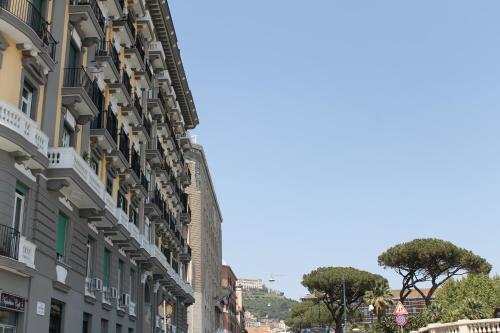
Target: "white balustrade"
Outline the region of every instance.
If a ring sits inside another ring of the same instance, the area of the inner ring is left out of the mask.
[[[417,331],[412,331],[412,333],[500,333],[500,318],[493,319],[471,320],[460,320],[456,322],[448,323],[440,323],[430,324],[425,327],[420,329]]]
[[[89,165],[72,147],[59,147],[48,149],[49,164],[49,168],[56,169],[71,169],[75,171],[85,183],[89,185],[99,198],[104,199],[105,188],[102,182]]]
[[[19,246],[19,255],[18,260],[23,263],[32,268],[35,269],[35,263],[36,245],[26,239],[26,237],[22,236],[20,237]]]
[[[135,312],[136,307],[136,303],[131,301],[129,303],[129,315],[134,316],[136,316],[136,310]]]
[[[25,114],[17,108],[10,105],[0,100],[0,124],[16,132],[26,139],[32,144],[44,155],[46,155],[48,147],[48,136],[39,129],[36,123]]]

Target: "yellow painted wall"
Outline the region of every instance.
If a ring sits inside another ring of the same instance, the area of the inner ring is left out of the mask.
[[[10,39],[6,38],[6,40],[10,46],[4,51],[2,67],[0,70],[0,99],[17,108],[19,106],[19,102],[21,85],[22,53],[18,48],[17,50],[15,43]]]

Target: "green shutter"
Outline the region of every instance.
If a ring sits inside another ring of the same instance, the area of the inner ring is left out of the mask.
[[[111,253],[107,250],[105,249],[104,253],[103,262],[103,286],[109,287],[110,271],[110,259]]]
[[[18,181],[16,181],[16,191],[24,195],[28,190],[28,188],[24,185]]]
[[[65,242],[67,226],[68,219],[63,215],[59,214],[57,226],[57,230],[56,235],[57,236],[56,243],[56,252],[59,256],[63,257],[65,252]]]

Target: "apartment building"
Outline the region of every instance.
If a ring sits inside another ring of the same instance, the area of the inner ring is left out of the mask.
[[[187,189],[190,207],[192,212],[190,228],[190,243],[193,258],[191,262],[190,274],[196,302],[188,310],[189,333],[212,333],[222,330],[222,314],[223,308],[220,302],[222,295],[221,291],[222,257],[222,247],[221,230],[222,218],[210,172],[202,145],[193,144],[192,149],[187,155],[187,162],[192,176],[191,184]]]
[[[191,252],[188,242],[190,211],[185,189],[192,179],[183,156],[192,148],[187,131],[198,124],[197,114],[185,75],[168,4],[162,0],[1,0],[0,5],[0,208],[0,332],[18,333],[33,332],[94,332],[108,333],[187,332],[187,309],[195,300],[187,275]]]
[[[240,326],[240,318],[239,311],[237,307],[238,302],[236,290],[237,288],[237,278],[231,267],[229,265],[223,264],[222,271],[222,279],[221,283],[223,291],[226,295],[224,299],[223,321],[224,333],[240,333],[242,329]]]
[[[242,289],[247,290],[255,289],[259,290],[263,289],[264,285],[262,279],[246,278],[239,278],[238,281],[238,285],[241,286]]]

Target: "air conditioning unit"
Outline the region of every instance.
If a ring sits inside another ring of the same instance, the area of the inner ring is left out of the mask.
[[[97,278],[93,278],[92,281],[92,290],[97,291],[102,291],[103,289],[103,284],[101,279]]]
[[[117,299],[118,297],[118,292],[117,288],[111,287],[109,291],[110,298],[113,299]]]
[[[128,307],[130,302],[130,295],[125,293],[124,293],[120,295],[119,305],[122,307]]]

